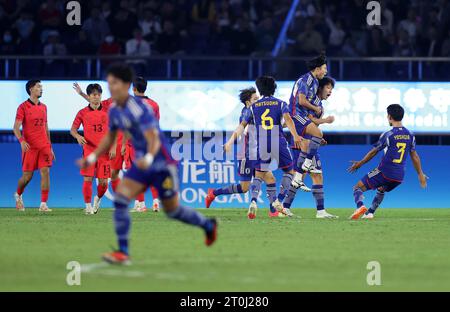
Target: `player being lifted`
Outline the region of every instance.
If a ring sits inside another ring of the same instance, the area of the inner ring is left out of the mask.
[[[13,130],[14,134],[21,144],[22,156],[22,176],[19,180],[17,190],[15,194],[16,208],[19,212],[25,209],[22,197],[25,188],[32,178],[35,170],[39,169],[41,176],[41,201],[39,211],[44,212],[50,212],[47,203],[49,193],[50,181],[49,173],[52,162],[55,158],[51,143],[47,120],[47,106],[39,100],[42,96],[43,88],[40,80],[31,80],[26,83],[26,91],[30,97],[18,107]]]
[[[322,165],[319,152],[313,157],[314,172],[309,172],[310,175],[313,182],[312,189],[312,194],[315,200],[317,212],[316,213],[316,218],[325,218],[330,219],[337,218],[337,216],[330,214],[325,210],[324,199]],[[324,110],[322,101],[326,100],[330,97],[335,84],[335,80],[329,77],[325,77],[319,80],[319,85],[317,95],[320,100],[317,104],[321,107],[322,116],[318,115],[312,110],[308,110],[308,117],[315,125],[319,126],[326,123],[330,124],[334,122],[334,117],[330,116],[322,118]],[[298,159],[297,164],[301,164],[306,157],[309,140],[311,139],[311,135],[305,134],[301,144],[301,150],[293,149],[294,159]],[[283,207],[290,208],[292,203],[295,198],[298,188],[291,185],[283,202]],[[298,166],[294,166],[297,171],[302,170]],[[326,143],[324,139],[322,144]]]
[[[130,96],[128,92],[133,79],[133,72],[129,66],[122,64],[118,64],[110,67],[107,72],[107,79],[110,92],[114,102],[109,112],[109,131],[96,150],[85,158],[79,160],[79,165],[84,168],[93,164],[97,161],[98,157],[110,149],[113,144],[119,129],[131,136],[132,143],[135,149],[136,157],[131,167],[125,174],[117,188],[114,200],[115,211],[113,215],[119,250],[103,254],[103,259],[110,263],[125,264],[129,261],[128,238],[131,222],[128,208],[129,202],[150,185],[156,186],[164,210],[169,217],[186,223],[200,227],[206,232],[206,246],[213,244],[217,236],[217,223],[215,219],[208,219],[195,210],[180,205],[178,197],[178,182],[176,164],[169,153],[170,149],[162,133],[151,109],[139,98]]]
[[[363,159],[359,161],[352,161],[352,166],[347,170],[351,173],[355,172],[374,157],[383,149],[385,153],[378,167],[366,175],[354,186],[353,191],[354,198],[357,208],[350,218],[356,220],[362,216],[366,219],[372,219],[375,212],[383,200],[385,193],[394,189],[402,183],[405,172],[405,167],[408,153],[410,155],[415,169],[418,174],[420,185],[424,189],[427,185],[427,178],[422,170],[420,158],[416,150],[415,138],[411,132],[402,125],[402,121],[404,114],[404,109],[398,104],[392,104],[387,107],[387,119],[392,129],[383,133],[380,137],[379,141],[375,144],[373,149],[367,153]],[[363,203],[363,192],[368,190],[378,190],[373,201],[371,206],[368,210]]]
[[[307,62],[309,72],[302,76],[295,82],[290,99],[290,106],[292,118],[295,124],[297,132],[302,136],[309,135],[310,139],[305,157],[301,159],[294,159],[298,167],[298,172],[296,172],[292,181],[292,185],[305,191],[310,191],[303,182],[303,172],[320,173],[320,170],[316,170],[313,165],[313,159],[317,152],[322,142],[323,134],[316,124],[312,122],[308,116],[310,112],[314,112],[316,116],[322,117],[321,107],[317,104],[321,101],[317,96],[317,92],[319,84],[318,80],[322,79],[327,73],[326,56],[322,54],[317,57]]]
[[[206,208],[209,208],[216,196],[239,193],[246,193],[250,188],[252,180],[255,172],[254,168],[257,157],[257,152],[256,131],[254,125],[252,113],[250,108],[259,98],[255,88],[251,87],[246,89],[241,90],[239,96],[240,100],[244,105],[239,120],[240,123],[238,127],[224,146],[225,152],[230,152],[235,141],[244,134],[242,147],[238,152],[238,173],[240,177],[240,183],[230,185],[215,189],[209,189],[205,202]],[[275,178],[273,176],[266,179],[270,182],[267,186],[267,195],[270,201],[276,197],[276,190]],[[251,205],[247,214],[249,219],[254,219],[256,216],[256,205]],[[283,216],[276,209],[272,207],[272,200],[271,203],[271,210],[268,215],[272,217]],[[267,176],[271,175],[270,171]]]
[[[301,138],[297,132],[293,121],[291,118],[288,105],[283,101],[278,99],[273,96],[277,86],[273,77],[267,76],[263,76],[256,79],[256,86],[262,98],[255,102],[251,107],[252,114],[256,129],[257,135],[257,161],[255,167],[256,173],[251,187],[252,197],[250,208],[254,206],[256,211],[256,200],[259,194],[263,180],[270,186],[272,177],[274,185],[275,181],[271,172],[271,165],[272,161],[276,161],[278,168],[283,170],[284,173],[282,178],[280,190],[278,196],[269,199],[276,210],[288,216],[293,216],[289,209],[284,209],[281,203],[283,200],[290,186],[294,172],[292,155],[282,129],[283,118],[293,137],[295,147],[300,148]]]
[[[78,112],[73,122],[70,133],[83,148],[83,156],[85,157],[94,151],[108,131],[108,108],[101,105],[102,87],[98,84],[88,84],[86,91],[89,101],[89,105]],[[80,170],[80,173],[83,177],[83,183],[82,192],[86,207],[85,214],[93,214],[98,212],[100,206],[100,202],[108,187],[108,179],[111,173],[109,155],[106,153],[99,156],[97,162],[91,166]],[[94,198],[93,207],[91,203],[92,199],[92,184],[94,175],[98,178],[97,190],[97,194]],[[78,129],[83,125],[83,136],[78,133]]]

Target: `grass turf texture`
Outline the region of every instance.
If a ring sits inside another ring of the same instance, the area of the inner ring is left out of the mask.
[[[101,210],[98,215],[85,216],[80,209],[56,209],[48,215],[39,214],[36,209],[28,209],[24,214],[11,209],[0,209],[0,290],[5,291],[374,291],[450,291],[450,209],[379,209],[376,220],[348,221],[351,209],[329,209],[340,216],[340,220],[315,220],[313,209],[292,209],[303,218],[269,219],[266,210],[261,209],[253,222],[246,219],[246,209],[216,209],[200,210],[209,216],[216,216],[220,218],[219,239],[211,248],[204,247],[202,230],[167,219],[162,213],[133,214],[131,241],[132,267],[119,267],[102,264],[99,256],[115,243],[112,222],[112,210]],[[67,263],[73,259],[82,263],[81,286],[66,286]],[[381,266],[382,286],[367,286],[367,262],[377,260]]]

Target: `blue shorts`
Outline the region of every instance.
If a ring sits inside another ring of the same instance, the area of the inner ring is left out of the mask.
[[[307,126],[312,122],[308,117],[303,117],[299,115],[293,115],[292,118],[294,122],[298,135],[303,136],[305,135]]]
[[[284,139],[284,142],[280,142],[279,146],[275,149],[271,149],[270,151],[262,151],[258,149],[258,159],[255,165],[255,170],[262,171],[273,171],[277,169],[281,169],[284,171],[289,171],[293,169],[293,160],[290,148],[289,148],[287,143]],[[276,165],[271,162],[275,161]]]
[[[292,151],[294,162],[294,167],[293,167],[295,171],[300,172],[300,169],[298,165],[298,159],[300,155],[301,150],[297,149],[292,149]],[[314,167],[320,170],[322,170],[322,167],[319,153],[318,153],[313,157],[312,162]]]
[[[137,166],[133,163],[130,169],[125,173],[124,178],[127,178],[142,184],[147,188],[148,186],[152,186],[157,189],[160,200],[169,199],[178,194],[179,187],[179,183],[177,166],[174,164],[168,164],[165,166],[159,166],[157,167],[153,165],[148,169],[144,171],[136,167]]]
[[[238,160],[238,173],[240,177],[240,181],[251,181],[254,175],[256,161],[247,159],[243,158],[245,159]]]
[[[386,178],[378,168],[376,168],[364,176],[361,180],[367,190],[374,190],[380,188],[385,192],[389,192],[394,189],[402,183],[401,181],[397,181],[390,179]]]

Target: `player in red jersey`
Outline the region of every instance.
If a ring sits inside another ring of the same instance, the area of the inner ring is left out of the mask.
[[[50,212],[47,203],[50,183],[49,170],[55,157],[51,144],[47,120],[47,106],[38,100],[42,95],[42,85],[40,80],[31,80],[26,83],[26,91],[30,97],[18,107],[13,132],[21,144],[22,156],[22,176],[19,180],[17,190],[15,194],[16,209],[23,212],[25,208],[22,197],[25,188],[32,178],[35,170],[39,169],[41,176],[41,203],[39,209],[42,212]],[[20,129],[22,126],[22,133]]]
[[[119,184],[120,180],[119,174],[122,169],[129,169],[131,166],[131,162],[125,158],[130,154],[127,148],[127,144],[123,144],[126,142],[124,136],[122,132],[118,131],[114,144],[111,149],[109,153],[111,172],[111,186],[114,192]],[[74,90],[87,101],[89,101],[88,95],[84,93],[78,83],[74,83],[73,86]],[[101,101],[102,108],[103,107],[108,111],[113,102],[111,98]]]
[[[133,81],[133,92],[136,97],[140,97],[144,103],[148,104],[152,109],[157,120],[159,121],[160,117],[159,106],[156,102],[146,96],[145,94],[147,87],[147,81],[142,77],[136,77]],[[147,208],[145,202],[145,193],[143,192],[137,196],[134,207],[132,211],[141,212],[147,212]],[[154,212],[159,212],[160,202],[158,198],[158,193],[156,189],[151,186],[150,188],[152,195],[153,199],[153,203],[152,208]],[[124,159],[131,161],[134,159],[134,150],[130,140],[127,140],[127,149],[129,156]]]
[[[89,84],[86,90],[87,95],[89,99],[89,105],[78,112],[72,125],[70,133],[83,148],[83,157],[87,156],[95,150],[102,139],[108,131],[108,106],[103,106],[101,102],[102,90],[100,84]],[[111,174],[109,154],[101,155],[95,164],[89,167],[80,170],[80,174],[84,177],[82,191],[86,207],[85,214],[96,214],[100,206],[100,202],[108,187],[108,180]],[[97,189],[97,194],[94,198],[93,206],[91,205],[92,197],[92,183],[94,175],[98,178]],[[84,136],[80,135],[77,130],[83,125]]]

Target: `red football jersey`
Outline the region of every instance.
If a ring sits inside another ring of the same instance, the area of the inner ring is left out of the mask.
[[[84,136],[87,142],[87,144],[83,147],[90,150],[95,149],[99,144],[102,139],[108,131],[108,116],[107,109],[101,105],[97,110],[94,109],[89,105],[78,112],[73,123],[72,128],[80,129],[78,128],[83,124]]]
[[[46,129],[47,127],[47,109],[46,105],[41,102],[35,104],[29,99],[24,102],[18,107],[16,115],[16,120],[22,121],[22,132],[24,140],[29,144],[31,148],[39,149],[50,145],[50,142],[48,138]]]
[[[113,102],[112,98],[109,98],[105,100],[101,101],[102,107],[104,107],[107,112],[113,103]],[[117,131],[117,146],[120,151],[121,145],[122,147],[123,134],[121,131]]]
[[[146,96],[142,98],[145,104],[146,102],[152,109],[157,120],[159,121],[160,119],[159,105],[153,100]]]

